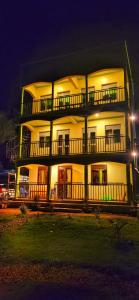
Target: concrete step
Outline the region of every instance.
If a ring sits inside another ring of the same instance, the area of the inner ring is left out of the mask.
[[[73,213],[82,213],[83,212],[82,209],[75,208],[71,208],[57,207],[54,206],[53,209],[53,211],[58,212]]]

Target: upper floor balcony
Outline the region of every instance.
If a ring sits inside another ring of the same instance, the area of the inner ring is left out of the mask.
[[[21,160],[36,159],[45,157],[49,159],[50,158],[77,156],[88,155],[95,156],[99,154],[125,153],[127,151],[126,144],[126,136],[113,135],[115,136],[103,136],[94,138],[90,138],[85,141],[85,139],[78,138],[70,139],[67,137],[64,139],[55,140],[50,143],[50,140],[45,141],[39,141],[28,143],[24,143],[14,149],[13,148],[13,153],[16,157],[15,156],[16,160]]]
[[[114,105],[128,102],[128,86],[125,86],[124,77],[124,73],[123,69],[106,69],[108,70],[103,70],[92,73],[87,76],[78,75],[76,76],[69,76],[65,78],[59,80],[53,83],[48,82],[36,83],[24,87],[23,91],[21,107],[21,117],[27,117],[33,115],[49,115],[52,113],[57,114],[58,112],[71,113],[80,109],[85,109],[89,111],[91,109],[97,109],[97,107]]]

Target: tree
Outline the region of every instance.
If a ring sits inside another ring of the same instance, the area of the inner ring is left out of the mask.
[[[5,114],[6,113],[0,112],[0,144],[3,144],[4,143],[15,136],[15,125],[13,120],[8,118]]]

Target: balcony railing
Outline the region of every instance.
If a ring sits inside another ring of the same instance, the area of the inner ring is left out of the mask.
[[[87,185],[88,193],[88,201],[93,201],[110,202],[112,201],[123,202],[127,201],[127,185],[122,183],[109,183],[105,185],[95,185],[89,184]],[[51,189],[51,194],[50,196],[51,200],[85,200],[85,184],[81,183],[56,183],[53,189]],[[16,197],[19,198],[23,198],[27,200],[33,200],[36,196],[41,200],[46,201],[47,197],[47,185],[45,184],[31,184],[25,183],[24,185],[23,183],[16,186]]]
[[[35,99],[31,102],[27,103],[26,102],[23,104],[23,108],[22,115],[26,115],[25,116],[33,114],[44,113],[54,111],[61,111],[65,110],[81,108],[86,107],[92,107],[97,105],[101,105],[117,103],[125,101],[125,91],[124,87],[117,87],[119,88],[114,87],[114,88],[93,91],[87,94],[85,93],[73,94],[65,96],[61,96],[53,99],[52,98],[48,99],[48,98]]]
[[[92,139],[88,139],[87,142],[87,148],[86,145],[85,140],[80,138],[65,140],[58,140],[52,141],[52,156],[62,156],[66,155],[67,156],[73,155],[90,154],[105,153],[109,153],[116,152],[114,153],[122,152],[126,152],[126,137],[124,136],[112,136],[108,137],[97,137]],[[21,145],[21,158],[35,157],[39,157],[50,156],[50,144],[46,143],[41,143],[37,141],[38,142],[33,142],[29,144],[25,143]]]

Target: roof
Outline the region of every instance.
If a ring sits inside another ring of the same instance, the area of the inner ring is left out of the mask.
[[[83,75],[91,73],[103,68],[108,69],[106,68],[111,68],[124,67],[126,58],[125,47],[123,42],[121,43],[115,43],[101,47],[95,48],[91,48],[66,54],[51,58],[35,62],[31,62],[26,64],[22,66],[22,80],[21,85],[23,86],[35,82],[50,82],[55,81],[66,76],[73,75]]]

